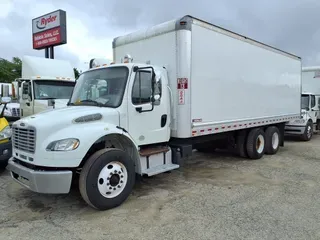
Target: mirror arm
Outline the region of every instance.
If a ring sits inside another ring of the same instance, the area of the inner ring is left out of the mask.
[[[3,118],[4,117],[4,113],[7,103],[4,103],[3,109],[2,110],[0,114],[0,117]]]

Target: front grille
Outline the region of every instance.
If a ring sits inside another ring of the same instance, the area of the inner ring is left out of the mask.
[[[16,117],[20,117],[20,108],[12,108],[12,116]]]
[[[12,137],[13,147],[16,149],[30,153],[34,153],[35,151],[36,135],[35,128],[31,127],[25,128],[21,128],[16,126],[12,126]]]

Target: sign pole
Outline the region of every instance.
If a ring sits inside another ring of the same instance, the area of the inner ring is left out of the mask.
[[[45,58],[49,58],[49,48],[47,46],[45,49]]]
[[[50,59],[54,59],[54,46],[50,46]]]

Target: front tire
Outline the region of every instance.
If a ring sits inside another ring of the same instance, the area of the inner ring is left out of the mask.
[[[119,149],[111,148],[109,149],[102,149],[93,154],[86,162],[81,172],[79,180],[79,188],[82,198],[92,207],[99,210],[107,210],[119,206],[125,201],[132,191],[135,181],[135,168],[133,162],[126,152]]]
[[[310,141],[313,135],[313,125],[311,121],[308,121],[306,126],[305,131],[303,135],[301,137],[303,141]]]
[[[254,159],[259,159],[264,155],[265,149],[265,135],[264,131],[260,128],[254,128],[250,130],[250,131],[247,138],[247,153],[249,158]]]

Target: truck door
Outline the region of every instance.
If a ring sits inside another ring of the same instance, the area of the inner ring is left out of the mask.
[[[316,104],[316,99],[315,95],[310,95],[310,110],[311,110],[309,114],[310,114],[311,117],[314,124],[317,122],[318,114],[318,110]]]
[[[131,75],[129,86],[128,99],[128,131],[138,145],[143,145],[161,142],[165,142],[169,140],[170,132],[169,123],[170,119],[169,118],[168,95],[166,91],[166,83],[167,79],[162,75],[156,77],[155,94],[157,99],[152,107],[151,97],[152,97],[152,69],[141,69]]]
[[[21,117],[24,117],[29,116],[33,114],[33,103],[32,88],[30,80],[29,82],[22,82],[21,86],[22,90],[22,92],[20,100],[20,109]]]

